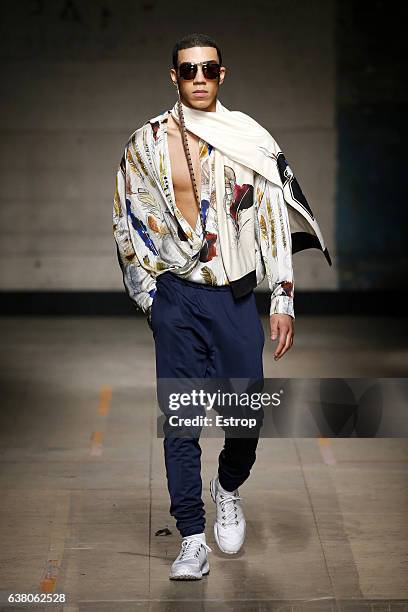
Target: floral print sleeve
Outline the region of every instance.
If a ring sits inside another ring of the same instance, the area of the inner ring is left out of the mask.
[[[254,184],[255,190],[255,201],[257,208],[257,223],[262,256],[271,293],[270,315],[275,314],[287,314],[294,318],[294,282],[292,260],[292,249],[291,234],[288,213],[282,189],[255,172]]]
[[[116,244],[117,256],[122,273],[124,286],[129,297],[137,308],[148,314],[156,289],[156,280],[141,264],[133,244],[128,223],[132,213],[128,214],[128,202],[130,205],[131,184],[128,160],[128,147],[126,147],[116,174],[116,187],[114,196],[113,215],[113,233]]]

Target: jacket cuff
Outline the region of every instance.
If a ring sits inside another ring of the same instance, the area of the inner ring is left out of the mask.
[[[294,307],[294,301],[293,297],[283,296],[272,296],[271,301],[270,312],[270,316],[273,314],[286,314],[290,315],[293,319],[295,318]]]

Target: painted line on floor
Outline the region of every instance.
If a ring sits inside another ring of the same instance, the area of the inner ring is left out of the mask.
[[[70,545],[65,547],[64,568],[65,569],[63,582],[60,586],[60,591],[65,593],[66,599],[62,609],[63,612],[79,612],[79,607],[78,600],[81,595],[80,588],[81,566],[83,558],[80,552],[82,548],[87,549],[86,542],[82,542],[83,532],[81,521],[75,520],[75,518],[84,516],[84,499],[87,493],[75,491],[71,495],[70,521],[69,525],[70,529],[68,545]],[[93,546],[88,548],[95,548]]]
[[[106,416],[110,410],[111,405],[112,391],[112,387],[106,385],[101,388],[99,399],[98,409],[97,411],[99,416]]]
[[[90,456],[101,456],[103,452],[103,444],[106,428],[107,418],[111,409],[112,387],[107,385],[101,387],[99,395],[99,399],[97,407],[97,424],[95,429],[90,436]]]
[[[318,440],[320,452],[322,457],[325,464],[330,465],[335,465],[337,462],[334,453],[330,438],[320,437]]]
[[[41,593],[54,593],[64,552],[64,546],[68,529],[68,520],[70,504],[70,491],[56,491],[56,502],[54,519],[49,534],[49,550],[45,568],[40,581],[39,589]]]
[[[100,431],[94,431],[91,435],[90,440],[91,444],[90,445],[90,455],[95,456],[99,456],[102,454],[103,450],[103,440],[104,432]]]

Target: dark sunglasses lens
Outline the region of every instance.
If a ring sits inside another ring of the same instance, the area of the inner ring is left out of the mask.
[[[179,67],[179,73],[182,78],[188,80],[190,80],[194,78],[197,71],[197,67],[195,64],[185,63],[181,63]]]
[[[205,78],[210,79],[215,79],[219,77],[220,73],[220,65],[216,63],[211,63],[213,64],[204,64],[203,67],[203,71]]]

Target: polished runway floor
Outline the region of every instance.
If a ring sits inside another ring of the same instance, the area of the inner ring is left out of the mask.
[[[161,438],[156,437],[156,409],[154,347],[151,332],[142,318],[2,318],[1,385],[2,389],[0,503],[0,610],[10,609],[6,603],[10,593],[61,593],[67,598],[53,608],[73,612],[78,610],[113,611],[285,610],[296,612],[303,610],[408,610],[408,440],[403,438],[351,439],[285,438],[261,439],[251,478],[240,488],[248,527],[245,545],[238,555],[229,558],[217,549],[212,530],[215,509],[207,485],[215,472],[222,438],[202,439],[202,473],[207,522],[207,542],[211,547],[209,576],[198,582],[169,582],[169,566],[179,552],[180,538],[170,514]],[[280,362],[273,362],[273,344],[266,335],[264,361],[265,377],[408,377],[408,320],[395,318],[296,317],[294,346]],[[154,533],[167,527],[171,534],[158,536]],[[15,603],[13,609],[28,609]]]

